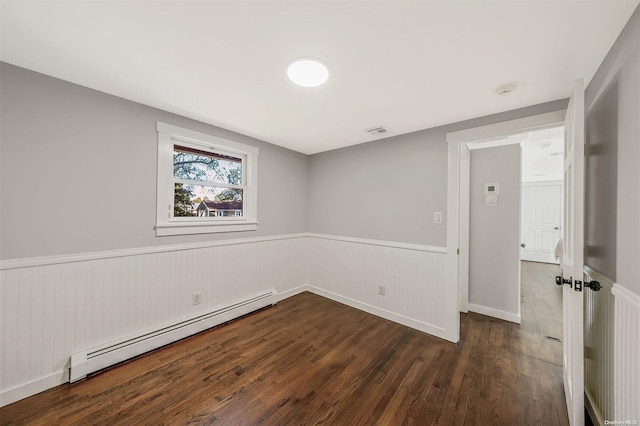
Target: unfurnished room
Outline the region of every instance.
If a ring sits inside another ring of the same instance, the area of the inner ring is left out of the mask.
[[[632,425],[640,423],[640,13],[639,0],[553,1],[318,1],[0,0],[0,425],[164,424],[315,425]]]

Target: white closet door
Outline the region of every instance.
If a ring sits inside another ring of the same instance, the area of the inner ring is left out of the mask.
[[[521,242],[524,246],[521,250],[521,260],[551,263],[559,263],[555,258],[554,251],[561,234],[561,211],[562,181],[553,182],[524,183],[522,189],[522,203]]]

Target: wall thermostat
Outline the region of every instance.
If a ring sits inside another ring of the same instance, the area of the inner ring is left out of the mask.
[[[487,195],[495,195],[499,194],[499,184],[497,183],[485,183],[484,186],[484,194]]]

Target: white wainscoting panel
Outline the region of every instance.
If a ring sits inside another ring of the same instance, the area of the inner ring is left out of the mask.
[[[105,252],[104,257],[96,253],[1,262],[0,274],[0,407],[67,381],[70,357],[73,353],[109,343],[168,322],[178,322],[221,305],[273,288],[281,295],[292,295],[302,291],[307,279],[304,253],[306,245],[306,234],[223,241],[168,247]],[[192,295],[200,291],[202,304],[192,306]]]
[[[635,294],[616,282],[612,290],[615,302],[615,313],[614,352],[615,394],[614,417],[605,420],[629,421],[635,424],[640,423],[640,295]]]
[[[446,321],[444,294],[446,284],[445,275],[446,249],[441,247],[435,247],[314,234],[310,234],[307,253],[310,274],[309,281],[311,291],[345,304],[446,339],[449,325]],[[385,286],[385,295],[378,295],[379,285]]]
[[[0,407],[68,381],[71,354],[104,345],[171,322],[179,322],[267,289],[276,289],[278,301],[308,290],[348,305],[446,339],[456,324],[447,324],[444,304],[446,248],[315,234],[287,235],[91,253],[1,261],[0,269]],[[201,292],[201,304],[192,306],[192,295]],[[378,294],[378,285],[384,285],[387,293],[383,296]]]
[[[585,403],[594,423],[600,425],[604,425],[604,419],[614,419],[614,356],[614,298],[611,292],[613,284],[612,280],[585,265],[585,282],[593,280],[600,282],[602,286],[601,290],[596,292],[584,287],[584,314],[585,376],[584,381],[586,398]]]

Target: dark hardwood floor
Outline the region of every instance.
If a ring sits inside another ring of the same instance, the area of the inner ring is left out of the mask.
[[[314,424],[335,425],[381,424],[446,425],[474,424],[481,425],[567,424],[560,361],[555,346],[561,343],[545,339],[548,332],[539,321],[548,322],[543,307],[534,305],[525,309],[536,319],[523,321],[522,326],[472,313],[461,316],[461,342],[453,344],[309,293],[303,293],[269,308],[181,341],[73,385],[63,385],[0,409],[0,424],[100,424],[104,425],[161,424],[257,424],[280,425]],[[535,291],[523,291],[525,305],[529,297],[536,300]]]

